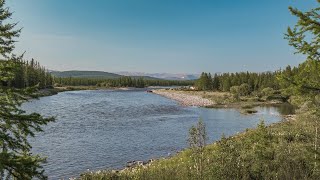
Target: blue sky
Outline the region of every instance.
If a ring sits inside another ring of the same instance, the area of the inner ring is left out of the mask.
[[[304,57],[297,55],[292,55],[294,51],[283,38],[287,27],[294,24],[296,20],[288,11],[288,6],[293,6],[303,10],[307,10],[317,6],[316,0],[268,0],[264,1],[256,0],[89,0],[7,0],[7,4],[14,13],[12,21],[18,21],[23,30],[16,49],[17,53],[26,51],[26,58],[34,58],[49,69],[58,70],[99,70],[113,72],[121,71],[144,72],[196,73],[204,71],[211,72],[259,71],[275,70],[288,65],[296,65],[303,61]]]

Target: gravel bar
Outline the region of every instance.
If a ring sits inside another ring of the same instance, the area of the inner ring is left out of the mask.
[[[153,91],[153,93],[160,95],[173,100],[178,101],[181,105],[186,106],[197,106],[201,107],[215,105],[215,102],[212,101],[208,99],[203,98],[199,96],[193,95],[184,94],[170,91],[171,92],[165,91]]]

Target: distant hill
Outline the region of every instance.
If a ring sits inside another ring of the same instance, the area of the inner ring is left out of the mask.
[[[146,80],[163,80],[165,79],[158,78],[147,76],[129,76],[132,78],[139,79],[137,78],[142,78]]]
[[[50,73],[55,76],[58,77],[67,77],[86,78],[98,78],[111,79],[118,78],[123,76],[125,75],[120,75],[118,74],[101,71],[81,71],[74,70],[70,71],[51,71]],[[136,78],[143,78],[147,80],[161,80],[161,78],[157,78],[148,76],[131,76],[129,77]]]
[[[57,77],[70,77],[87,78],[104,78],[109,79],[121,77],[122,75],[117,74],[113,73],[106,72],[100,71],[79,71],[75,70],[73,71],[51,71],[51,74]]]
[[[117,74],[128,76],[147,76],[156,78],[160,79],[173,80],[193,80],[198,79],[200,75],[198,74],[180,74],[162,73],[152,73],[134,72],[128,72],[124,71],[122,72],[117,72]]]

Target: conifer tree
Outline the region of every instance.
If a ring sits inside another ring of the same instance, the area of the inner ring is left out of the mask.
[[[310,111],[314,116],[314,125],[315,123],[314,130],[314,149],[310,152],[314,152],[314,168],[313,175],[319,178],[319,164],[317,164],[319,151],[318,144],[318,132],[320,111],[319,105],[320,81],[320,0],[317,0],[319,6],[306,12],[303,12],[295,8],[289,7],[291,13],[298,18],[298,21],[294,27],[295,28],[288,28],[285,38],[289,41],[289,45],[293,46],[296,50],[296,52],[307,56],[307,60],[298,67],[298,74],[292,77],[283,75],[284,76],[280,76],[280,80],[285,80],[290,82],[293,86],[299,90],[299,92],[308,93],[313,97],[313,107],[310,107]]]
[[[15,73],[20,64],[17,64],[17,59],[21,60],[22,56],[15,56],[12,52],[14,48],[15,39],[19,36],[21,29],[16,30],[16,23],[8,23],[7,20],[11,18],[12,13],[5,6],[5,0],[0,0],[0,179],[31,179],[33,178],[46,179],[41,164],[46,160],[37,155],[33,155],[30,151],[32,148],[28,141],[28,137],[34,136],[36,132],[42,131],[41,125],[44,125],[53,120],[52,118],[44,118],[37,113],[27,114],[19,108],[22,102],[25,98],[24,97],[30,94],[33,88],[23,89],[16,89],[11,84],[15,77]]]
[[[307,59],[299,68],[301,69],[299,74],[293,77],[291,76],[284,76],[280,77],[281,80],[285,80],[290,82],[300,89],[300,90],[312,92],[320,92],[320,13],[320,0],[317,0],[319,6],[306,12],[304,12],[292,7],[288,7],[291,13],[299,19],[296,24],[293,28],[289,27],[285,36],[291,46],[295,48],[297,53],[305,55]]]

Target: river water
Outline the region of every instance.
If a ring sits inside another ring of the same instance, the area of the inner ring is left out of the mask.
[[[49,179],[54,179],[74,177],[87,170],[114,169],[124,167],[127,161],[136,160],[147,160],[153,158],[165,157],[187,147],[188,129],[201,118],[205,122],[210,142],[218,140],[223,133],[227,136],[243,131],[247,128],[256,127],[262,118],[268,124],[281,121],[277,107],[260,107],[257,114],[251,115],[243,115],[233,109],[211,109],[181,106],[176,102],[160,96],[140,90],[93,90],[91,91],[77,91],[63,92],[53,96],[45,97],[22,104],[23,109],[29,112],[37,112],[45,116],[56,116],[56,121],[44,127],[44,132],[37,134],[35,138],[30,139],[34,152],[48,157],[47,162],[44,166]]]

